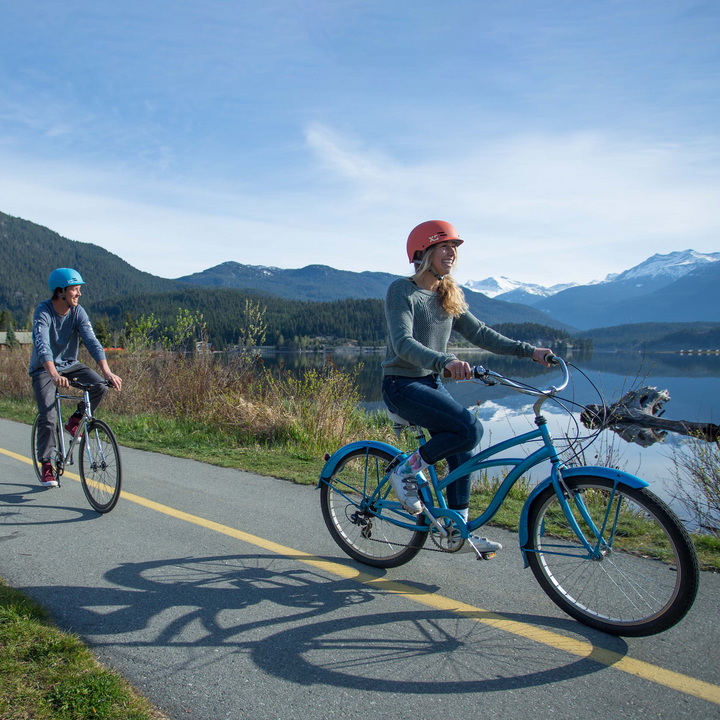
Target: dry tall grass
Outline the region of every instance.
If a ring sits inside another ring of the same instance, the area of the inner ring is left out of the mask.
[[[379,422],[359,408],[355,377],[330,364],[320,369],[308,369],[298,377],[286,371],[271,373],[248,354],[240,353],[235,357],[219,359],[210,355],[185,356],[175,353],[141,348],[132,353],[118,353],[109,357],[110,366],[123,380],[123,392],[110,391],[104,403],[104,410],[123,416],[159,416],[193,421],[200,425],[226,431],[242,444],[256,444],[298,448],[311,454],[365,437],[390,440],[392,436],[389,424]],[[28,347],[17,350],[0,352],[0,395],[13,399],[33,399],[31,384],[27,372],[30,353]],[[80,360],[94,368],[94,363],[82,349]]]

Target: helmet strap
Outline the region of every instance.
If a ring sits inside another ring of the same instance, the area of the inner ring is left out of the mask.
[[[72,310],[72,308],[69,304],[65,296],[66,288],[62,288],[62,291],[60,297],[69,309]]]

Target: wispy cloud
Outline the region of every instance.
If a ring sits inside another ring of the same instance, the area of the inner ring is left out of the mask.
[[[718,250],[720,148],[717,127],[717,9],[685,0],[597,5],[569,1],[481,3],[466,0],[390,4],[372,0],[249,3],[217,2],[94,4],[82,0],[61,5],[45,0],[36,4],[9,4],[3,16],[5,42],[0,49],[0,210],[45,224],[71,238],[101,244],[140,268],[166,276],[184,275],[226,260],[291,267],[319,262],[341,268],[406,272],[403,243],[413,225],[431,217],[449,219],[467,236],[459,272],[468,279],[499,273],[532,282],[586,281],[628,268],[651,254],[685,248]]]
[[[467,266],[492,265],[492,274],[498,273],[498,263],[504,260],[508,266],[502,272],[507,275],[544,275],[556,262],[565,274],[558,280],[590,281],[589,272],[598,275],[628,267],[654,253],[693,247],[713,250],[720,240],[720,176],[720,138],[711,138],[688,145],[643,145],[615,140],[598,132],[578,133],[566,136],[526,135],[505,138],[467,148],[457,148],[456,154],[440,161],[403,164],[343,138],[332,130],[316,126],[308,129],[308,143],[324,167],[335,172],[336,179],[353,186],[365,205],[372,204],[381,217],[413,214],[419,221],[435,214],[452,221],[478,241],[464,245],[465,272],[478,273]]]
[[[24,165],[21,173],[10,155],[0,156],[0,193],[4,211],[44,224],[73,239],[94,242],[116,253],[139,268],[170,277],[198,271],[227,260],[285,267],[319,263],[350,269],[405,273],[404,240],[413,225],[433,217],[451,220],[468,240],[462,250],[461,278],[502,275],[548,284],[564,281],[586,282],[628,268],[653,254],[692,247],[704,251],[716,250],[720,233],[720,176],[717,161],[720,143],[710,140],[690,146],[636,146],[589,133],[561,137],[533,136],[509,137],[488,145],[480,143],[441,161],[403,162],[323,125],[312,125],[305,134],[310,159],[304,170],[305,183],[293,192],[221,188],[148,180],[130,171],[109,173],[67,164]]]

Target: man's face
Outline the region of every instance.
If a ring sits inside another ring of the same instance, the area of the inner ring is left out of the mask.
[[[79,299],[81,296],[81,285],[72,285],[66,287],[64,293],[65,299],[70,307],[75,307],[78,305]]]

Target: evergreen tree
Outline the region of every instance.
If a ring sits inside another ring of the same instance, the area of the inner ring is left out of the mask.
[[[8,348],[13,349],[19,347],[19,343],[16,338],[12,322],[8,324],[6,334],[6,344]]]
[[[98,340],[104,348],[110,347],[112,343],[112,335],[110,329],[109,319],[105,316],[94,322],[94,328],[95,334]]]

